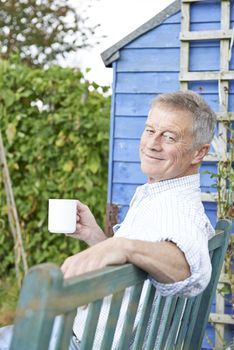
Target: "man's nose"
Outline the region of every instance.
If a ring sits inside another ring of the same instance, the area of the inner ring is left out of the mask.
[[[150,148],[152,150],[156,150],[158,151],[162,149],[162,144],[161,135],[159,133],[155,133],[152,137],[150,137],[147,143],[148,148]]]

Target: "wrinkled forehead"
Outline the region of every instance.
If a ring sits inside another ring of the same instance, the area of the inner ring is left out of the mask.
[[[167,129],[174,130],[182,134],[187,133],[191,135],[193,132],[193,119],[190,111],[180,108],[173,107],[173,106],[160,103],[155,103],[149,111],[146,123],[157,129]]]

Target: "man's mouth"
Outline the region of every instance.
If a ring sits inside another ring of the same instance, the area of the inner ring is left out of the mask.
[[[159,157],[158,157],[144,153],[144,155],[148,158],[152,159],[153,160],[165,160],[163,158]]]

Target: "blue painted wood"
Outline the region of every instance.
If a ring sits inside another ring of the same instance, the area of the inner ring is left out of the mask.
[[[176,48],[164,49],[163,48],[159,49],[134,49],[129,50],[125,49],[121,51],[121,57],[118,63],[118,67],[117,68],[118,72],[178,72],[179,62],[179,49]],[[219,71],[220,61],[219,50],[219,46],[204,47],[203,42],[198,46],[191,43],[190,58],[190,62],[189,67],[191,71]],[[231,69],[233,66],[234,58],[232,56],[230,67]],[[209,55],[209,61],[206,59]]]
[[[216,21],[212,22],[194,22],[190,23],[190,30],[193,31],[204,31],[215,30],[219,30],[220,28],[220,21]]]
[[[215,333],[214,326],[210,324],[207,325],[207,326],[205,335],[203,339],[202,346],[202,350],[210,350],[215,348]]]
[[[117,68],[117,72],[179,72],[179,48],[149,48],[141,49],[135,48],[137,49],[122,49]],[[190,63],[189,67],[191,71],[219,71],[219,62],[220,64],[219,55],[219,46],[211,42],[209,47],[202,42],[198,44],[196,43],[191,43],[190,58]],[[210,60],[206,60],[208,56]]]
[[[122,222],[124,219],[126,215],[128,210],[128,206],[127,205],[123,206],[125,205],[121,205],[120,207],[119,205],[118,218],[118,222]]]
[[[140,140],[132,139],[127,139],[129,140],[123,139],[116,139],[114,143],[114,155],[113,160],[116,161],[127,161],[132,160],[130,161],[138,162],[139,160],[139,146]]]
[[[112,198],[113,203],[117,203],[119,205],[128,205],[135,191],[137,185],[129,184],[131,185],[115,184],[113,186],[113,200]]]
[[[110,122],[109,141],[109,153],[108,172],[108,182],[107,199],[107,203],[110,203],[112,199],[112,163],[114,148],[114,136],[115,124],[114,126],[115,120],[115,94],[113,94],[111,104],[111,111]],[[113,91],[115,91],[116,85],[116,64],[114,61],[113,66],[113,80],[112,87]]]
[[[232,47],[232,51],[230,52],[232,52],[231,59],[229,65],[229,69],[232,70],[234,69],[234,47]],[[233,84],[233,81],[230,83]]]
[[[233,112],[234,110],[234,94],[230,93],[229,96],[228,110],[231,112]]]
[[[214,202],[205,202],[203,203],[205,210],[206,214],[208,217],[212,225],[214,226],[216,221],[217,221],[217,204]]]
[[[173,23],[171,24],[162,24],[151,31],[142,35],[136,39],[126,46],[127,49],[134,48],[161,48],[180,47],[179,32],[180,34],[180,23]]]
[[[150,106],[152,99],[154,96],[154,94],[116,94],[115,96],[116,102],[115,116],[147,116]]]
[[[154,29],[140,36],[124,47],[127,49],[140,48],[153,48],[180,47],[180,42],[179,38],[180,32],[180,22],[173,23],[167,24],[164,22]],[[190,26],[190,30],[193,31],[220,30],[220,18],[218,21],[200,22],[192,22]]]
[[[169,72],[166,74],[163,72],[143,72],[145,73],[139,72],[135,73],[134,71],[130,73],[119,73],[117,77],[116,93],[149,93],[156,94],[160,92],[169,92],[173,90],[179,90],[179,84],[178,73],[173,72]]]
[[[147,182],[147,178],[141,171],[139,162],[116,162],[114,163],[113,174],[113,183],[128,184],[139,184],[139,185]]]
[[[190,57],[189,70],[192,71],[219,71],[220,63],[220,49],[219,44],[215,45],[215,43],[212,43],[212,46],[208,46],[204,47],[203,48],[204,42],[203,45],[195,46],[195,44],[191,43],[190,46]],[[209,60],[207,60],[207,57],[209,57]],[[206,44],[207,45],[207,41]]]
[[[182,13],[178,12],[177,13],[169,17],[163,22],[164,24],[175,23],[180,23],[181,19],[181,14]]]
[[[215,174],[217,173],[217,167],[216,163],[206,162],[204,162],[200,168],[201,189],[202,191],[203,192],[217,192],[217,188],[215,187],[216,183],[216,178],[211,178],[212,174]],[[203,173],[205,172],[210,172],[211,174]]]
[[[208,1],[201,2],[194,4],[191,5],[190,18],[191,23],[195,22],[205,22],[203,23],[210,22],[220,22],[220,16],[221,10],[220,5],[220,1],[217,0],[217,2],[213,1],[212,2]]]
[[[230,11],[231,17],[230,15],[231,21],[234,21],[234,5],[233,0],[231,0],[230,5]]]
[[[218,92],[218,81],[200,81],[196,82],[190,82],[189,85],[190,89],[202,95],[203,97],[204,93],[206,94],[217,94]],[[204,97],[205,99],[205,96]]]
[[[116,117],[115,120],[115,132],[114,137],[116,138],[120,138],[125,137],[123,138],[139,139],[144,129],[145,124],[146,120],[146,117],[130,117],[124,116],[122,117]]]
[[[153,71],[178,72],[179,70],[179,66],[180,52],[179,48],[157,48],[153,49],[149,48],[150,49],[122,49],[120,54],[120,58],[117,65],[117,72],[136,72],[141,71],[149,72]]]

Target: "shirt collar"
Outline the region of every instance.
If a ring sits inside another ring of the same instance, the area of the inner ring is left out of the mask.
[[[145,193],[150,194],[155,194],[166,191],[181,188],[179,187],[186,188],[199,188],[200,186],[200,174],[196,174],[192,175],[182,177],[166,180],[164,180],[157,182],[151,184],[147,183],[139,187],[139,190]]]

